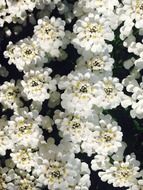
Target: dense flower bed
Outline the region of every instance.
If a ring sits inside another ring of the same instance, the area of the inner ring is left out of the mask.
[[[57,190],[110,190],[114,189],[143,190],[143,83],[142,73],[143,65],[143,0],[79,0],[75,1],[69,0],[0,0],[0,56],[1,60],[0,71],[0,103],[1,107],[0,114],[0,190],[36,190],[40,189]]]

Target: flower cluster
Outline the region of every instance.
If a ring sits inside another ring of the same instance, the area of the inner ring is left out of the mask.
[[[96,171],[101,180],[115,187],[131,190],[143,190],[143,165],[134,147],[132,152],[126,148],[128,144],[125,132],[130,133],[128,126],[133,124],[136,129],[133,133],[142,132],[143,106],[143,79],[142,75],[143,63],[143,4],[141,0],[96,0],[78,0],[74,2],[67,0],[62,1],[58,0],[0,0],[0,25],[4,38],[0,40],[1,46],[0,51],[2,51],[0,69],[0,159],[0,190],[39,190],[45,188],[52,190],[88,190],[94,186],[92,177]],[[122,121],[128,115],[129,122]]]
[[[23,23],[28,15],[28,12],[31,12],[36,8],[42,11],[47,4],[51,9],[54,9],[54,7],[58,2],[59,4],[60,0],[53,0],[55,1],[47,0],[13,0],[1,0],[0,5],[0,26],[2,26],[6,23],[12,23],[10,22],[17,23]]]

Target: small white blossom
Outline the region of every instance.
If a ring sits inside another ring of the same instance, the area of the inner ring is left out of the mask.
[[[105,52],[101,53],[96,55],[88,53],[83,56],[80,57],[77,61],[76,70],[80,70],[78,71],[82,70],[80,69],[87,70],[92,73],[94,73],[91,76],[93,75],[95,82],[100,80],[104,78],[106,76],[112,76],[112,70],[114,61],[115,60],[111,58],[109,53]]]
[[[9,137],[15,145],[15,146],[20,145],[20,146],[24,145],[25,147],[29,147],[36,148],[38,145],[39,141],[43,139],[42,132],[42,131],[39,126],[41,125],[41,117],[37,114],[39,114],[37,111],[27,112],[28,111],[24,109],[20,109],[15,115],[14,114],[8,122],[7,131],[7,133]]]
[[[102,172],[99,172],[99,176],[100,176],[102,181],[108,181],[109,184],[113,184],[114,187],[129,187],[133,185],[137,182],[137,178],[140,177],[139,168],[140,163],[136,159],[134,155],[129,155],[125,157],[125,162],[124,160],[120,161],[114,161],[113,165],[108,169]]]
[[[31,71],[25,73],[24,78],[25,79],[21,81],[21,84],[23,88],[22,91],[22,95],[28,99],[31,99],[35,101],[42,102],[47,99],[49,99],[50,95],[50,94],[52,91],[56,91],[56,80],[52,79],[49,75],[51,74],[52,70],[49,68],[45,69],[41,68],[36,68],[32,70],[29,70]]]
[[[43,63],[47,62],[47,57],[46,59],[45,53],[38,45],[36,41],[31,38],[25,38],[24,40],[20,40],[19,42],[14,45],[10,42],[8,46],[6,51],[4,53],[5,57],[10,59],[9,60],[8,63],[11,64],[11,63],[15,64],[18,69],[18,70],[23,71],[21,70],[26,70],[33,69],[31,68],[39,65],[42,66],[43,64]]]
[[[16,164],[17,168],[24,170],[27,170],[25,171],[30,172],[35,165],[36,163],[37,153],[32,150],[33,149],[27,148],[27,149],[23,147],[19,147],[15,149],[14,150],[10,155],[14,163]]]
[[[99,123],[95,124],[93,128],[92,129],[92,133],[88,135],[90,137],[83,142],[82,147],[85,152],[86,148],[89,154],[91,154],[96,153],[102,155],[109,155],[114,153],[118,151],[118,148],[122,146],[121,141],[122,143],[122,134],[121,129],[116,122],[112,120],[111,116],[107,115],[100,115]]]
[[[75,37],[73,37],[72,43],[74,44],[75,48],[84,50],[83,51],[83,55],[85,51],[90,51],[94,53],[98,53],[102,52],[107,49],[108,49],[108,44],[106,44],[105,40],[110,41],[112,41],[114,38],[114,34],[111,28],[110,27],[108,20],[106,20],[106,18],[97,14],[90,13],[86,16],[84,16],[79,19],[74,26],[73,30],[75,35]]]
[[[90,185],[89,176],[90,172],[88,167],[86,163],[82,163],[79,159],[75,158],[73,153],[70,153],[68,149],[63,149],[67,147],[62,145],[56,146],[53,141],[49,140],[47,144],[41,144],[40,149],[41,161],[42,161],[40,165],[38,165],[34,172],[35,175],[39,176],[39,182],[40,182],[45,185],[48,185],[48,189],[51,190],[57,189],[61,190],[65,189],[70,190],[74,190],[76,186],[79,186],[84,189],[88,189]]]
[[[61,96],[62,100],[61,104],[63,108],[72,113],[76,113],[80,115],[88,116],[92,111],[92,108],[94,104],[95,100],[95,90],[94,78],[91,78],[91,73],[88,71],[84,71],[78,72],[80,71],[74,71],[76,72],[72,72],[67,76],[63,76],[59,82],[58,85],[60,89],[65,89],[64,93]]]
[[[0,86],[0,100],[1,104],[5,107],[3,108],[8,108],[16,110],[18,107],[18,106],[22,105],[22,102],[20,101],[21,91],[20,93],[21,88],[18,81],[17,85],[16,82],[13,80],[9,81],[11,82],[6,81],[3,83],[4,84]]]
[[[90,119],[86,119],[77,114],[71,114],[64,112],[60,112],[58,109],[55,113],[54,118],[56,124],[60,132],[60,135],[69,141],[70,141],[74,144],[76,144],[76,146],[80,146],[81,151],[88,152],[86,149],[82,150],[82,144],[87,141],[89,140],[87,139],[91,136],[92,130],[95,128],[94,123],[92,123]],[[95,124],[97,120],[98,123],[98,117],[95,113],[94,116]]]
[[[46,52],[53,57],[58,57],[60,52],[59,53],[59,49],[63,44],[63,42],[65,34],[64,28],[65,26],[65,22],[59,18],[56,19],[55,17],[48,18],[46,15],[43,19],[39,19],[38,21],[38,25],[34,27],[34,37],[33,35],[34,40],[36,40],[40,47]]]
[[[97,103],[97,106],[101,107],[105,109],[112,109],[117,107],[125,97],[124,93],[123,92],[123,85],[120,83],[118,78],[106,77],[104,77],[103,80],[100,81],[95,84],[96,91],[95,94]]]

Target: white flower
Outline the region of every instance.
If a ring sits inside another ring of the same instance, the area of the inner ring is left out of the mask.
[[[41,164],[39,164],[33,173],[37,176],[39,176],[39,177],[38,181],[42,183],[40,184],[47,185],[49,190],[53,190],[57,189],[61,190],[65,189],[70,190],[74,190],[76,186],[80,186],[84,189],[88,189],[90,185],[89,177],[90,171],[86,163],[82,163],[79,159],[75,158],[73,153],[70,153],[69,150],[64,149],[64,146],[66,149],[66,143],[63,147],[63,145],[56,146],[53,141],[49,140],[47,144],[45,143],[40,145]]]
[[[49,75],[50,75],[52,71],[50,68],[44,69],[46,68],[36,68],[32,70],[29,70],[31,71],[25,73],[24,78],[25,79],[21,81],[21,84],[23,88],[22,91],[22,95],[26,97],[28,98],[26,99],[31,99],[35,101],[42,102],[47,99],[49,99],[50,95],[50,94],[52,91],[56,91],[56,80],[53,79],[53,81]]]
[[[102,52],[106,49],[108,49],[108,44],[106,44],[105,40],[110,41],[112,41],[114,38],[114,34],[111,28],[110,27],[108,20],[106,20],[106,18],[97,14],[90,13],[86,16],[84,16],[79,19],[74,26],[73,30],[75,35],[75,36],[72,41],[72,42],[77,49],[83,49],[83,55],[85,51],[90,51],[94,53],[98,53]]]
[[[90,157],[92,170],[99,171],[99,176],[102,181],[106,181],[116,187],[125,187],[129,190],[143,190],[143,171],[139,169],[140,163],[136,158],[134,154],[124,156],[126,145],[122,140],[123,134],[119,125],[111,116],[105,114],[110,109],[114,109],[121,105],[125,109],[129,106],[131,118],[143,119],[143,78],[141,79],[143,64],[143,40],[139,42],[143,34],[143,0],[77,0],[73,3],[69,2],[71,0],[0,0],[0,27],[4,26],[3,31],[7,34],[1,37],[8,37],[4,44],[6,48],[4,55],[5,60],[9,65],[0,64],[0,76],[2,79],[0,89],[0,105],[2,105],[0,123],[0,157],[2,157],[0,171],[0,190],[39,190],[45,188],[52,190],[89,190],[91,184],[89,163],[85,163],[82,158],[83,153]],[[121,62],[116,55],[120,49],[116,51],[116,46],[121,47],[118,43],[118,36],[123,40],[123,47],[125,47],[130,55],[123,62],[127,76],[120,83],[120,78],[114,76],[118,70],[118,66],[114,68],[114,57],[117,62]],[[17,41],[28,23],[33,27],[33,36]],[[14,73],[8,73],[11,64],[20,71],[21,79],[16,81],[10,78],[15,78]],[[67,65],[67,69],[60,68],[60,66],[55,66],[56,62],[66,63],[69,60],[72,65]],[[12,34],[17,36],[14,41],[7,43]],[[56,73],[69,73],[61,77]],[[5,26],[9,23],[13,23],[16,26]],[[3,82],[5,76],[7,81]]]
[[[100,81],[95,84],[96,92],[95,91],[96,101],[97,103],[95,104],[99,107],[101,107],[105,109],[111,109],[115,108],[120,104],[122,100],[125,96],[123,92],[123,86],[120,82],[119,84],[119,79],[117,78],[108,77],[104,77],[103,80]]]
[[[14,45],[10,42],[7,48],[7,49],[4,53],[5,57],[8,58],[9,58],[9,64],[13,63],[14,64],[15,64],[18,69],[19,70],[21,71],[26,70],[26,71],[31,69],[31,68],[39,65],[42,66],[43,64],[43,63],[47,62],[47,58],[45,57],[45,53],[38,45],[36,41],[31,38],[25,38],[24,40],[20,40],[19,42]]]
[[[114,61],[115,60],[111,58],[109,53],[105,52],[101,53],[96,55],[88,53],[83,55],[83,56],[80,57],[77,61],[76,70],[80,70],[79,71],[82,69],[85,69],[92,73],[93,73],[93,77],[97,80],[95,82],[102,79],[106,76],[106,77],[108,76],[112,76],[112,70]],[[92,78],[92,75],[91,76]]]
[[[60,132],[60,134],[62,137],[68,141],[70,141],[74,144],[79,145],[81,147],[81,151],[88,152],[86,149],[82,150],[82,143],[85,142],[85,144],[87,140],[91,135],[92,131],[94,128],[95,127],[93,123],[88,119],[86,119],[82,117],[77,114],[70,114],[65,112],[61,112],[58,110],[56,110],[54,117],[55,122]],[[94,116],[93,116],[96,123],[96,119],[98,122],[98,117],[95,113]],[[74,146],[76,145],[72,145]],[[77,149],[76,150],[77,152]]]
[[[61,104],[63,108],[72,113],[76,113],[80,115],[88,116],[92,111],[92,108],[94,104],[95,100],[95,89],[94,78],[91,78],[91,73],[85,70],[80,72],[78,71],[71,72],[68,76],[64,76],[60,78],[62,79],[60,80],[58,85],[60,89],[65,89],[64,93],[61,96],[62,100]]]
[[[55,17],[48,18],[46,15],[43,19],[39,19],[38,21],[38,25],[34,27],[34,37],[33,35],[34,40],[36,40],[39,45],[43,50],[49,54],[54,57],[54,56],[58,57],[60,52],[59,53],[59,49],[63,44],[63,42],[65,34],[64,30],[65,22],[59,18],[56,19]]]
[[[20,92],[21,86],[20,88],[19,81],[16,85],[15,83],[17,83],[13,80],[12,80],[9,82],[5,81],[3,85],[0,86],[0,101],[2,105],[6,108],[15,109],[16,109],[23,103],[20,100],[20,96],[21,96]]]
[[[112,166],[108,169],[102,172],[99,172],[99,176],[100,176],[102,181],[108,181],[109,184],[113,184],[114,187],[129,187],[135,184],[136,184],[138,176],[139,177],[140,177],[139,168],[140,163],[136,159],[134,155],[129,155],[125,157],[125,161],[114,161]]]
[[[83,150],[87,149],[87,151],[91,154],[96,153],[102,155],[110,155],[118,151],[118,148],[122,146],[121,141],[122,143],[122,134],[120,126],[114,121],[112,119],[110,115],[100,115],[99,123],[97,125],[96,122],[94,126],[92,129],[92,134],[88,134],[89,138],[85,139],[87,140],[83,142],[82,146]]]
[[[7,129],[7,133],[9,137],[15,145],[15,146],[20,145],[22,146],[23,145],[26,147],[30,147],[35,148],[37,147],[39,142],[43,139],[42,132],[42,131],[39,126],[41,125],[41,117],[37,114],[39,114],[37,111],[27,112],[28,111],[24,109],[20,109],[16,114],[11,117],[10,121],[8,121],[8,125],[6,129]]]
[[[27,149],[23,147],[19,147],[15,149],[14,150],[10,155],[14,163],[16,164],[17,168],[24,170],[28,172],[30,172],[34,166],[35,166],[37,157],[37,153],[32,150],[33,149],[27,148]]]

